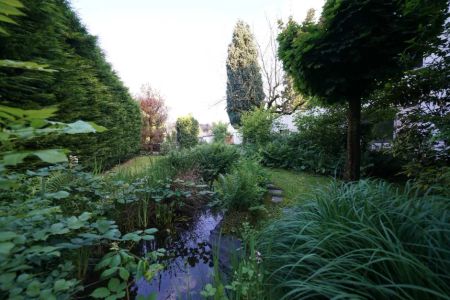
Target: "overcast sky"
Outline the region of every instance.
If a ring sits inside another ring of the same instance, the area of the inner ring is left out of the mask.
[[[275,24],[277,19],[286,20],[291,15],[297,20],[303,20],[309,8],[313,8],[320,12],[324,0],[145,0],[72,0],[72,4],[91,34],[98,36],[100,45],[113,67],[132,94],[137,93],[143,83],[147,83],[159,90],[164,97],[169,108],[169,120],[174,121],[179,116],[186,115],[190,113],[202,123],[229,121],[225,110],[226,74],[225,64],[228,44],[231,40],[234,25],[238,19],[242,19],[250,25],[257,39],[263,44],[267,41],[269,32],[267,18]]]

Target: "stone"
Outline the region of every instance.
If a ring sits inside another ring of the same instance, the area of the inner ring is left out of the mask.
[[[271,194],[273,196],[282,196],[283,192],[282,190],[269,190],[269,194]]]
[[[270,200],[274,203],[281,203],[283,200],[283,198],[279,196],[272,196],[272,200]]]
[[[268,189],[278,189],[276,186],[270,183],[266,185]]]

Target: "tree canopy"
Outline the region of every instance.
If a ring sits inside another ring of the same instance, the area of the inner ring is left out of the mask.
[[[420,64],[424,55],[438,40],[438,35],[442,31],[448,8],[446,0],[427,1],[423,0],[391,0],[387,1],[375,0],[349,1],[328,0],[324,6],[320,21],[316,22],[310,17],[301,24],[290,20],[278,38],[280,44],[279,55],[284,64],[285,71],[293,77],[295,86],[299,92],[316,98],[325,103],[348,102],[347,167],[347,178],[354,180],[359,178],[360,156],[360,121],[361,101],[368,98],[374,90],[380,87],[388,79],[402,76],[403,72]]]
[[[258,52],[249,26],[242,21],[238,21],[234,29],[232,41],[228,48],[228,55],[226,63],[227,75],[227,88],[226,92],[227,98],[227,110],[232,126],[236,127],[240,124],[241,112],[250,111],[253,107],[261,105],[264,99],[263,85],[258,60]]]

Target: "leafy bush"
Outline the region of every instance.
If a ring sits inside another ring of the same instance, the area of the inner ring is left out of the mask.
[[[301,114],[297,117],[296,122],[298,129],[298,133],[286,133],[274,134],[269,142],[264,145],[260,151],[262,155],[262,161],[265,165],[276,167],[289,168],[313,172],[321,174],[338,175],[342,173],[345,161],[345,141],[346,137],[345,116],[343,111],[338,111],[331,110],[322,112],[313,112]]]
[[[216,143],[224,143],[229,133],[228,132],[228,125],[225,123],[220,122],[218,123],[213,123],[212,129],[213,137],[213,141]]]
[[[107,249],[110,245],[115,244],[115,249],[128,254],[132,263],[120,271],[136,276],[137,272],[136,265],[138,258],[130,254],[126,247],[131,242],[137,242],[143,239],[153,239],[154,229],[132,232],[122,235],[116,222],[104,218],[113,206],[108,200],[106,191],[102,191],[100,182],[87,173],[72,171],[66,175],[61,167],[44,169],[24,175],[11,173],[22,184],[9,190],[0,190],[0,238],[0,294],[2,298],[35,299],[39,298],[60,299],[69,299],[76,293],[84,290],[81,281],[85,277],[89,267],[88,260],[100,258],[106,251],[97,251],[103,248]],[[107,273],[101,275],[101,279],[108,279],[125,283],[129,280],[118,274],[119,269],[117,265],[108,269]],[[119,294],[129,287],[121,284],[122,288],[116,290]],[[51,176],[52,172],[57,172],[58,175]]]
[[[176,122],[176,133],[177,141],[178,145],[182,148],[190,148],[198,144],[199,124],[197,120],[190,115],[183,117],[179,117]]]
[[[263,108],[255,108],[254,110],[247,112],[242,113],[241,121],[242,125],[239,129],[242,135],[244,143],[254,144],[258,146],[262,146],[266,144],[270,141],[271,137],[271,132],[274,120],[275,120],[275,114],[270,111]]]
[[[195,170],[199,172],[204,181],[211,184],[219,175],[227,173],[231,168],[239,159],[240,155],[236,147],[229,145],[216,143],[214,144],[205,144],[199,145],[191,149],[187,149],[183,150],[170,152],[167,158],[168,162],[171,167],[179,172],[190,170]]]
[[[400,191],[383,182],[362,181],[352,184],[334,183],[327,189],[318,192],[312,200],[293,209],[280,219],[269,225],[260,235],[257,248],[262,253],[264,268],[270,275],[265,279],[270,288],[276,294],[282,294],[281,299],[327,298],[378,299],[447,299],[450,292],[450,255],[448,248],[450,241],[450,220],[448,212],[450,207],[448,198],[427,195],[422,196],[409,186]]]
[[[263,169],[257,162],[250,160],[240,160],[229,174],[220,175],[214,185],[215,190],[217,193],[221,206],[230,210],[245,210],[254,209],[263,204],[262,202],[264,194],[266,190],[265,185],[267,182],[267,177]]]

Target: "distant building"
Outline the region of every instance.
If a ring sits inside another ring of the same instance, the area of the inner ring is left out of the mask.
[[[199,142],[208,143],[212,143],[213,141],[212,125],[208,124],[199,124],[199,134],[198,139],[199,137]]]

